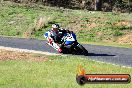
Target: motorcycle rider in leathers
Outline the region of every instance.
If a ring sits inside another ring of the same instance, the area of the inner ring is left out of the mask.
[[[61,44],[60,45],[60,49],[61,48],[65,45],[64,44],[62,40],[62,36],[63,37],[65,33],[71,33],[69,32],[71,31],[60,28],[59,24],[53,24],[51,29],[50,32],[50,36],[54,41],[53,42]],[[50,42],[50,41],[49,40],[49,42]]]

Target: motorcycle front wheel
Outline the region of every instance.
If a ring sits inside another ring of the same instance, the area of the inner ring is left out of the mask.
[[[77,47],[78,47],[78,51],[79,53],[84,55],[88,55],[88,51],[80,44],[78,44]]]

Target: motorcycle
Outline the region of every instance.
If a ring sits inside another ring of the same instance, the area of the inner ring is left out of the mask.
[[[47,44],[51,46],[60,53],[63,53],[70,54],[68,53],[73,54],[80,54],[83,55],[81,54],[86,55],[88,54],[88,52],[82,45],[78,43],[76,37],[75,33],[71,32],[72,33],[65,33],[63,37],[61,38],[61,42],[55,43],[54,41],[49,35],[50,32],[49,31],[45,33],[44,36],[46,38],[48,42]],[[64,46],[59,46],[62,45]]]

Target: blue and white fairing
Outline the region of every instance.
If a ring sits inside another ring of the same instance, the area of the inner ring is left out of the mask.
[[[47,39],[49,37],[50,31],[47,31],[44,35],[45,38]]]
[[[50,36],[50,31],[47,31],[44,35],[44,36],[48,41],[48,43],[47,44],[51,46],[58,51],[61,52],[59,51],[60,49],[60,48],[58,44],[54,42],[53,41],[51,37]],[[49,39],[51,42],[52,43],[49,43]]]
[[[74,33],[68,34],[70,33],[67,33],[63,36],[65,37],[64,41],[65,39],[65,45],[70,45],[74,42],[76,41],[76,35]]]
[[[70,33],[72,34],[67,33],[65,35],[64,33],[63,39],[64,37],[65,45],[69,45],[76,41],[76,37],[75,33]],[[47,31],[44,35],[45,38],[47,39],[50,35],[50,31]]]

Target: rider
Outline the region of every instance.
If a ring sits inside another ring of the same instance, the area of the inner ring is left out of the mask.
[[[60,28],[59,24],[53,24],[51,29],[50,32],[50,36],[54,41],[53,42],[58,43],[59,43],[60,49],[61,49],[60,52],[62,52],[62,47],[64,46],[64,42],[62,41],[62,37],[63,37],[65,33],[70,33],[71,31],[64,29]],[[51,42],[49,39],[49,43],[52,43],[52,40]]]
[[[59,24],[53,24],[51,29],[50,32],[50,37],[53,38],[54,42],[57,43],[61,42],[61,38],[65,35],[64,34],[69,32],[71,31],[60,28]]]

